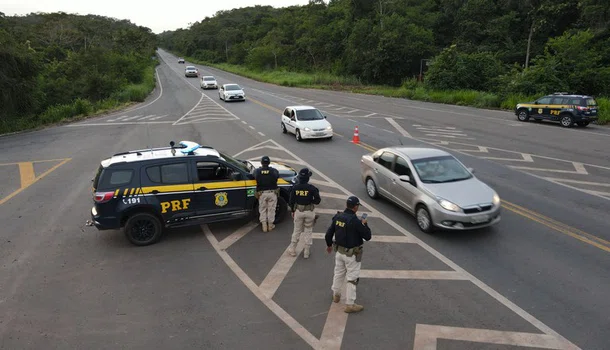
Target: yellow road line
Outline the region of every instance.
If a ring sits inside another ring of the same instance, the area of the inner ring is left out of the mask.
[[[64,159],[61,163],[59,163],[48,170],[39,176],[35,178],[33,182],[29,184],[31,185],[44,177],[64,164],[71,160],[73,158],[66,158],[68,159]],[[22,187],[9,195],[5,197],[0,200],[0,205],[4,204],[6,202],[22,191],[28,187]]]
[[[33,163],[52,162],[59,161],[63,161],[67,158],[63,158],[59,159],[42,160],[30,161],[29,162],[29,163]],[[11,163],[0,163],[0,167],[1,166],[18,165],[26,162],[13,162]]]
[[[23,163],[19,163],[19,167],[21,183],[21,188],[25,188],[31,185],[35,180],[35,176],[33,164],[32,162],[21,162]]]

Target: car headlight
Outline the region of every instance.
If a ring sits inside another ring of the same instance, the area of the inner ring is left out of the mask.
[[[310,131],[312,130],[308,127],[306,127],[305,126],[304,131]]]
[[[451,202],[444,199],[439,199],[438,202],[444,209],[455,212],[460,211],[460,207],[457,205]]]
[[[501,202],[500,197],[499,198],[498,194],[494,194],[493,199],[493,205],[495,206],[499,206]]]
[[[332,130],[332,126],[329,126],[325,129],[328,130],[330,130],[328,131]]]

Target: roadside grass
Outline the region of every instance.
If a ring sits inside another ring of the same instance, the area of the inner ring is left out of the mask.
[[[155,70],[155,66],[147,66],[143,72],[143,81],[139,84],[132,84],[128,85],[122,90],[115,93],[109,98],[104,100],[92,102],[86,99],[77,99],[69,104],[51,106],[46,109],[42,114],[20,118],[12,118],[4,120],[0,120],[0,134],[10,133],[39,128],[51,125],[60,124],[77,121],[101,114],[124,108],[136,102],[143,102],[156,86]]]
[[[221,63],[211,63],[195,59],[196,58],[181,56],[193,63],[209,66],[259,81],[284,86],[346,91],[367,94],[430,102],[481,108],[506,110],[513,111],[517,103],[532,101],[542,96],[530,96],[515,94],[503,96],[494,93],[470,90],[458,90],[440,91],[427,88],[421,83],[411,80],[405,81],[401,87],[362,84],[360,80],[354,77],[343,77],[327,73],[300,73],[283,70],[265,71],[256,71],[243,66]],[[610,98],[596,97],[599,107],[599,119],[597,124],[602,125],[610,122]]]

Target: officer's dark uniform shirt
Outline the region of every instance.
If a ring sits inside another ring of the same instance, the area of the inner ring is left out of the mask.
[[[368,225],[363,225],[361,221],[353,211],[349,209],[345,209],[344,212],[336,214],[333,218],[331,224],[326,232],[325,239],[328,247],[332,246],[333,242],[333,236],[334,234],[336,244],[348,249],[360,246],[363,244],[363,240],[369,241],[371,238],[371,231]]]
[[[257,191],[274,190],[278,188],[277,182],[279,178],[279,174],[278,170],[272,167],[262,167],[255,170],[255,177],[257,184]]]
[[[294,185],[292,189],[289,201],[289,205],[292,211],[295,211],[295,206],[300,205],[319,204],[321,201],[318,188],[308,183],[299,183]]]

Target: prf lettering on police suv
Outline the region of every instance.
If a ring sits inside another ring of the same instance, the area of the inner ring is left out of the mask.
[[[172,140],[169,147],[136,150],[118,153],[102,161],[92,182],[93,202],[89,226],[94,226],[99,230],[122,230],[132,244],[143,246],[158,242],[167,228],[199,225],[205,223],[251,218],[255,220],[258,215],[258,202],[256,198],[256,181],[253,174],[256,168],[261,166],[260,162],[237,159],[213,148],[190,141],[181,141],[177,146]],[[272,161],[270,165],[280,172],[278,184],[280,191],[276,211],[276,223],[282,221],[286,216],[290,190],[295,182],[297,172],[290,166]]]

